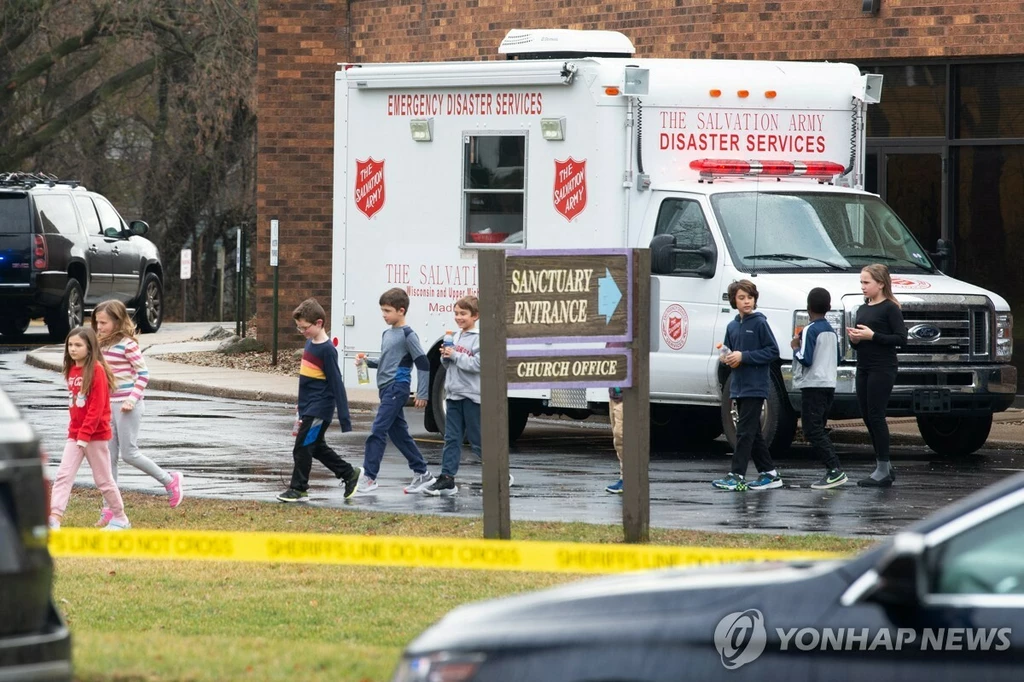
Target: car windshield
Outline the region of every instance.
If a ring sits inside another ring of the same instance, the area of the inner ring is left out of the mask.
[[[887,205],[876,197],[849,193],[797,193],[739,192],[712,195],[711,201],[716,217],[724,232],[734,261],[740,269],[751,272],[808,269],[859,270],[867,263],[881,262],[895,272],[936,271],[928,255],[905,225]]]

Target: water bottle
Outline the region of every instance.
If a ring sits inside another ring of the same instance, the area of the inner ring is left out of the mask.
[[[296,409],[296,416],[291,435],[296,438],[301,427],[301,417],[298,412],[298,409]]]
[[[369,384],[369,369],[365,359],[366,357],[365,353],[358,353],[356,357],[357,379],[359,384]]]
[[[454,333],[450,330],[446,330],[443,341],[443,348],[452,348],[454,345]]]
[[[730,348],[722,343],[719,343],[715,345],[720,354],[720,359],[722,360],[731,352]]]

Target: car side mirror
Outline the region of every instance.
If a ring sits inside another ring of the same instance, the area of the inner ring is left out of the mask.
[[[675,235],[663,234],[654,236],[650,244],[651,258],[651,274],[671,274],[675,272],[676,255],[689,254],[696,254],[702,258],[703,264],[692,272],[703,278],[712,278],[717,270],[717,246],[712,242],[697,249],[678,249]]]
[[[147,222],[140,220],[134,220],[129,223],[129,230],[132,235],[139,236],[143,236],[149,231],[149,227]]]
[[[938,262],[940,270],[947,273],[952,273],[955,268],[955,248],[952,241],[939,238],[936,243],[936,251],[928,254]]]
[[[104,236],[108,238],[121,238],[123,235],[121,230],[111,227],[109,227],[104,230]]]
[[[845,594],[843,600],[844,606],[856,600],[865,600],[888,606],[908,606],[920,603],[925,591],[926,582],[924,564],[925,543],[922,534],[911,532],[903,532],[895,535],[892,544],[873,569],[861,579],[868,581],[849,603]]]

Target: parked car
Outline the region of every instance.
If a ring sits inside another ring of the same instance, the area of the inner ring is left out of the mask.
[[[72,675],[70,634],[54,604],[51,593],[53,565],[47,546],[48,483],[45,479],[45,459],[41,452],[38,439],[4,392],[0,388],[0,681],[31,680],[35,682],[70,680]]]
[[[740,565],[619,575],[526,595],[456,608],[408,645],[394,678],[396,682],[428,681],[633,682],[696,680],[930,680],[1019,680],[1024,669],[1024,474],[1018,474],[939,512],[874,549],[849,560],[814,563]]]
[[[72,328],[81,325],[85,315],[104,299],[120,299],[131,310],[141,331],[154,332],[161,326],[163,311],[163,269],[157,247],[145,237],[149,225],[139,219],[127,224],[111,203],[102,195],[87,190],[74,181],[61,181],[51,176],[21,173],[0,173],[0,334],[6,337],[17,337],[24,333],[33,317],[43,317],[52,336],[61,341]]]

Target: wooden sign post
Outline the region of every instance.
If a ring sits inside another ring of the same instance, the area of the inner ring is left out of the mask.
[[[481,314],[481,375],[483,438],[484,538],[509,538],[507,389],[512,388],[623,388],[624,404],[623,521],[626,541],[645,542],[649,536],[649,314],[650,268],[648,251],[623,249],[544,251],[483,251],[479,255]],[[554,348],[530,349],[526,345],[555,344]],[[606,347],[595,346],[594,342],[604,342]]]

